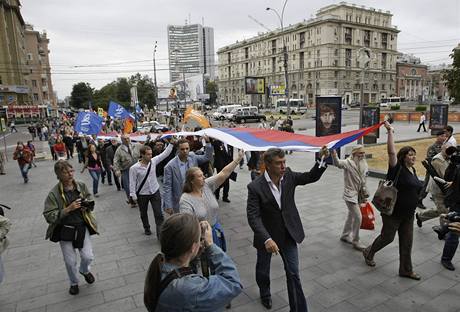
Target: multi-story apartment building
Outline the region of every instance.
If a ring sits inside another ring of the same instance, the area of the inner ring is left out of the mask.
[[[428,99],[432,101],[449,101],[450,97],[449,91],[447,87],[446,82],[444,78],[444,71],[452,68],[452,65],[441,64],[443,65],[430,66],[428,70],[427,76],[428,94]]]
[[[29,70],[28,82],[31,95],[31,101],[33,105],[41,105],[45,107],[51,106],[54,107],[57,105],[53,89],[51,77],[51,71],[49,59],[49,51],[48,47],[49,41],[46,32],[41,33],[33,29],[33,25],[26,25],[25,35],[27,56],[26,64]]]
[[[184,75],[187,77],[205,73],[209,78],[213,80],[215,75],[215,62],[214,39],[214,32],[212,27],[205,27],[199,24],[191,24],[187,25],[168,25],[168,35],[169,63],[170,79],[171,82],[182,80]]]
[[[218,79],[220,103],[248,103],[252,100],[245,94],[244,77],[249,76],[264,77],[268,87],[284,85],[283,48],[283,39],[288,51],[288,91],[290,98],[303,98],[308,104],[313,104],[317,95],[340,95],[348,105],[354,101],[360,101],[361,74],[363,74],[364,102],[377,102],[381,98],[389,97],[396,94],[395,85],[396,78],[397,38],[399,31],[392,23],[392,16],[390,12],[340,2],[320,9],[315,18],[295,24],[286,28],[266,33],[222,48],[218,50]],[[365,69],[359,62],[359,51],[362,47],[370,50],[370,58],[369,67]],[[276,97],[265,97],[269,102],[274,103]],[[265,102],[262,95],[256,100],[260,103]]]
[[[429,92],[427,82],[427,65],[421,64],[420,59],[411,55],[402,55],[398,58],[396,66],[397,70],[396,92],[397,96],[404,98],[407,101],[413,101],[422,102],[426,100]]]
[[[28,69],[25,65],[26,56],[25,41],[25,23],[20,11],[20,0],[0,0],[0,106],[11,105],[15,105],[28,102],[29,98],[29,90],[27,86]]]

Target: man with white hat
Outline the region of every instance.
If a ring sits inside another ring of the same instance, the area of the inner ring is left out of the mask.
[[[332,151],[333,164],[339,168],[344,169],[344,188],[343,199],[344,199],[348,209],[348,214],[340,240],[346,243],[352,244],[353,248],[361,251],[366,247],[359,241],[359,234],[362,218],[360,208],[360,204],[364,203],[369,196],[367,191],[366,182],[366,177],[368,173],[368,166],[365,157],[365,152],[364,147],[360,145],[356,145],[352,150],[351,156],[344,160],[339,159],[335,150]]]

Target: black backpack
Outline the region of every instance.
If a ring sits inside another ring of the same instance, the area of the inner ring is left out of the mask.
[[[3,208],[11,210],[11,209],[10,207],[3,204],[0,204],[0,215],[3,216],[4,216],[4,212]]]

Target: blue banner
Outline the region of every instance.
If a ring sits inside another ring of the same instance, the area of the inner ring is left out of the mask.
[[[103,123],[103,118],[99,116],[96,113],[92,112],[79,112],[79,113],[75,122],[74,127],[75,131],[81,133],[88,135],[97,134],[99,133],[102,127]]]
[[[117,103],[112,101],[110,101],[109,106],[108,115],[112,117],[113,118],[123,119],[130,118],[134,119],[134,116],[125,109],[124,107]]]

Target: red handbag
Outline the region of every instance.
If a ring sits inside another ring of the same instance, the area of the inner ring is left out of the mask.
[[[374,230],[375,228],[375,218],[374,211],[372,205],[368,200],[366,203],[360,205],[360,207],[362,218],[360,229],[370,230]]]

